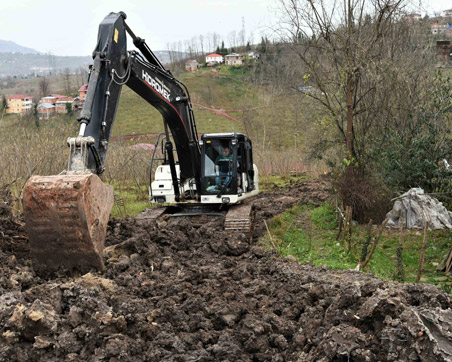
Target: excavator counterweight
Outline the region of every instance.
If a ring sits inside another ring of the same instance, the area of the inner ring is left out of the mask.
[[[91,269],[103,270],[103,251],[107,225],[110,213],[114,200],[112,187],[103,183],[97,175],[91,173],[81,174],[70,173],[52,176],[32,176],[25,186],[23,199],[25,223],[30,242],[30,248],[34,269],[39,272],[55,272],[59,270],[87,272]]]

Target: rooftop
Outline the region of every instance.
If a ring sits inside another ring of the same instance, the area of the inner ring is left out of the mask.
[[[15,99],[19,99],[32,98],[32,96],[28,95],[19,94],[15,94],[17,95],[9,96],[6,98]]]
[[[55,103],[69,103],[74,101],[76,99],[74,98],[69,97],[65,97],[60,99]]]
[[[55,108],[55,106],[49,103],[43,103],[39,105],[38,108],[39,109],[48,109]]]

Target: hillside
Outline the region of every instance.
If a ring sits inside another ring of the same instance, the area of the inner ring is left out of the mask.
[[[186,85],[190,92],[199,133],[220,132],[244,132],[250,136],[255,146],[264,149],[295,149],[299,152],[306,150],[307,140],[312,139],[311,134],[316,131],[316,112],[310,99],[302,94],[294,91],[289,87],[275,91],[273,87],[266,87],[255,81],[256,68],[251,66],[232,68],[224,65],[213,69],[201,68],[197,73],[175,72],[175,76]],[[112,137],[128,135],[147,134],[156,134],[163,131],[162,117],[154,108],[127,87],[123,87]],[[20,93],[38,94],[39,78],[11,80],[16,84],[11,87],[8,81],[8,88],[0,88],[0,95]],[[65,82],[63,75],[49,77],[51,93],[65,94]],[[75,92],[83,82],[82,76],[77,74],[71,77],[71,89]]]
[[[241,117],[237,114],[237,122],[206,108],[224,109],[228,110],[241,108],[240,99],[249,88],[243,76],[228,77],[226,73],[212,77],[208,70],[199,72],[195,74],[183,73],[176,76],[187,85],[192,99],[197,126],[200,133],[219,132],[244,132],[244,127]],[[124,86],[113,131],[113,136],[138,134],[159,133],[163,131],[163,123],[160,113],[127,87]]]
[[[24,47],[12,41],[2,40],[0,38],[0,53],[7,53],[14,52],[26,54],[37,54],[41,53],[36,50],[30,48]]]
[[[0,77],[13,76],[20,76],[33,74],[44,75],[51,73],[56,74],[68,68],[72,71],[78,70],[79,68],[88,69],[88,65],[93,63],[92,56],[58,56],[50,54],[44,54],[32,49],[26,48],[11,42],[0,40]],[[156,55],[163,64],[169,63],[172,59],[182,59],[189,55],[185,53],[176,52],[162,51],[155,51]]]
[[[67,68],[75,70],[81,67],[87,69],[88,65],[92,62],[92,58],[88,56],[57,56],[45,54],[33,54],[11,53],[0,53],[0,77],[19,75],[39,74],[46,75],[50,72],[55,73],[62,71]]]

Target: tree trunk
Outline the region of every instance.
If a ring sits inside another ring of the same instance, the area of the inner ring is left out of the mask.
[[[349,180],[349,178],[353,177],[354,171],[353,148],[353,75],[349,74],[347,79],[346,88],[347,113],[346,143],[347,153],[347,161],[348,161],[346,169],[346,176]]]

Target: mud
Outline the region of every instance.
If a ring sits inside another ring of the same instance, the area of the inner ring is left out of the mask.
[[[0,223],[0,361],[373,361],[452,361],[452,305],[450,297],[431,285],[396,284],[359,272],[330,270],[279,259],[276,255],[265,251],[245,236],[223,232],[221,218],[206,218],[199,222],[182,218],[173,218],[150,222],[139,222],[135,219],[110,220],[105,249],[106,272],[67,277],[62,274],[51,278],[38,277],[27,256],[27,245],[22,221],[4,217]],[[278,190],[255,199],[257,227],[255,237],[262,233],[262,222],[297,202],[319,202],[328,196],[327,183],[321,181],[316,183],[292,185],[290,191]]]

